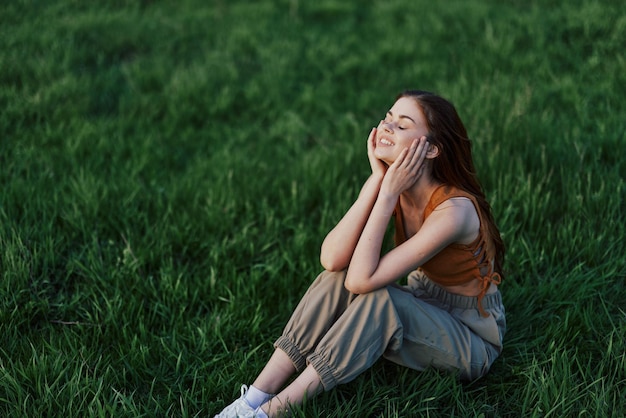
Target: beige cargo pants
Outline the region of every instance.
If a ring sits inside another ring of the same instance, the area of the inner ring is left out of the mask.
[[[477,298],[451,294],[417,271],[409,274],[407,285],[403,287],[388,286],[367,294],[355,295],[344,288],[345,272],[329,272],[325,271],[313,282],[293,313],[275,347],[282,350],[290,357],[299,372],[310,363],[319,374],[325,391],[350,381],[370,367],[381,357],[419,371],[431,367],[458,373],[462,380],[473,380],[485,375],[501,351],[502,341],[506,328],[505,313],[500,292],[485,295],[482,301],[483,308],[490,315],[485,318],[480,315],[477,306]]]

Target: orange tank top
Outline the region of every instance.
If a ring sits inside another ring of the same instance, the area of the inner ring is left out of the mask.
[[[483,215],[474,196],[453,186],[442,185],[434,191],[424,211],[423,220],[427,218],[439,204],[451,198],[462,197],[470,199],[476,209],[480,222],[479,236],[470,244],[450,244],[422,265],[421,268],[428,278],[443,286],[450,286],[466,284],[475,279],[479,279],[481,283],[481,291],[478,296],[478,305],[481,315],[485,317],[489,315],[483,310],[481,302],[491,283],[500,284],[501,279],[499,274],[493,270],[493,262],[495,255],[495,246],[487,233]],[[397,246],[407,240],[404,228],[404,222],[399,202],[395,211],[395,242]]]

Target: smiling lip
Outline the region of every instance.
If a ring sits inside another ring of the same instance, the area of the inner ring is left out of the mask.
[[[379,141],[380,144],[384,146],[391,146],[396,145],[393,142],[385,138],[381,138]]]

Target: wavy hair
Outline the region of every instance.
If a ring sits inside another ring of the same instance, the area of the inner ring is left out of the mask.
[[[453,104],[447,100],[433,93],[420,90],[407,90],[398,95],[397,99],[402,98],[410,98],[414,99],[424,114],[429,130],[428,141],[439,148],[439,154],[433,161],[433,178],[442,183],[451,185],[473,195],[476,199],[487,225],[487,231],[494,244],[496,251],[494,263],[494,270],[503,276],[503,270],[505,251],[505,246],[482,188],[478,180],[472,157],[471,142],[467,135],[466,129]]]

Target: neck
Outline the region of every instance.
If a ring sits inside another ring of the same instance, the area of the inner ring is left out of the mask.
[[[434,190],[442,184],[435,180],[427,174],[421,176],[415,184],[401,194],[401,199],[407,204],[421,211],[426,207]]]

